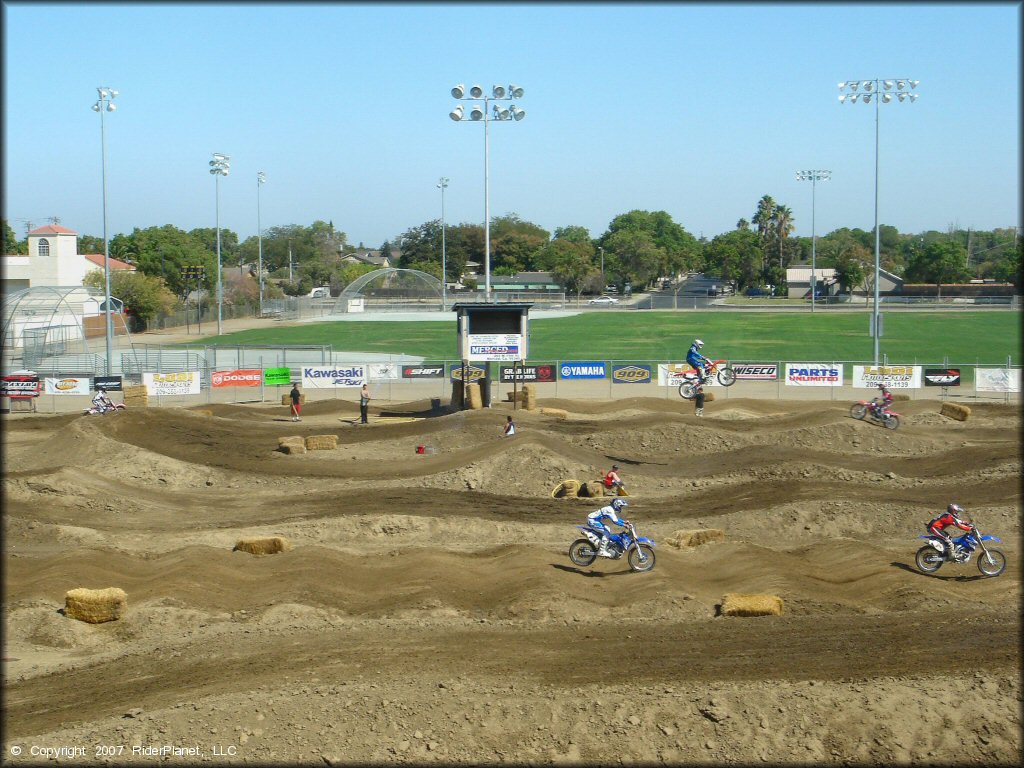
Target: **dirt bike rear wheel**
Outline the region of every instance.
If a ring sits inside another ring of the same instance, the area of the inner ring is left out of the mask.
[[[860,420],[864,419],[867,413],[867,406],[857,403],[852,406],[850,412],[851,417]]]
[[[582,538],[573,542],[570,546],[568,555],[571,561],[575,564],[581,566],[589,566],[595,561],[597,554],[595,547],[588,539]]]
[[[929,574],[937,572],[945,561],[945,556],[933,547],[929,545],[920,548],[916,553],[915,560],[918,569],[925,573]]]
[[[900,424],[899,417],[891,413],[888,417],[883,420],[883,424],[887,429],[894,430],[898,428]]]
[[[718,381],[723,386],[728,387],[735,383],[736,379],[736,374],[730,365],[718,371]]]
[[[655,556],[653,548],[646,544],[638,544],[630,549],[627,557],[628,563],[631,569],[636,572],[647,572],[653,569],[655,564]]]
[[[686,381],[679,385],[679,393],[682,398],[686,400],[692,400],[696,395],[696,384],[692,381]]]
[[[979,552],[978,566],[981,573],[986,576],[993,577],[1000,575],[1006,569],[1006,558],[1000,550],[988,548],[988,557],[984,551]],[[992,559],[989,563],[989,555]]]

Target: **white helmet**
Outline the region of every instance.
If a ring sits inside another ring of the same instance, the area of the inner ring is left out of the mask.
[[[699,339],[695,339],[694,343],[697,348],[700,349],[704,346],[704,342],[701,339],[697,338]]]
[[[620,512],[624,507],[628,506],[628,502],[621,498],[617,498],[612,501],[611,506],[615,512]]]

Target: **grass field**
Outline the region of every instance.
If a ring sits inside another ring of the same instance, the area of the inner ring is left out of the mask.
[[[713,310],[680,312],[591,312],[563,318],[531,319],[530,324],[529,360],[540,362],[560,360],[681,361],[695,336],[706,342],[704,352],[713,359],[755,362],[808,361],[872,361],[874,344],[869,334],[869,312],[853,313],[732,312]],[[1019,366],[1022,357],[1019,311],[972,311],[934,312],[903,311],[886,313],[879,352],[893,363],[1006,365],[1008,355]],[[421,356],[433,360],[458,358],[454,316],[451,321],[399,322],[323,322],[243,331],[207,340],[208,344],[268,346],[293,345],[330,345],[334,350]]]

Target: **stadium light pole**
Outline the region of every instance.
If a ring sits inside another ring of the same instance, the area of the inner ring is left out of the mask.
[[[441,177],[437,186],[441,191],[441,202],[442,214],[441,218],[442,232],[442,311],[446,311],[446,244],[445,221],[445,190],[449,184],[449,179],[445,177]]]
[[[478,102],[470,108],[469,120],[484,123],[484,175],[485,197],[485,298],[489,303],[492,299],[490,277],[490,244],[488,124],[493,121],[521,121],[527,113],[512,102],[507,108],[495,104],[490,106],[491,101],[509,101],[523,97],[524,91],[522,87],[511,84],[507,86],[493,85],[491,96],[486,96],[481,86],[477,85],[471,86],[466,97],[466,89],[462,83],[451,88],[451,94],[456,100],[465,101],[483,102],[483,107]],[[456,105],[449,115],[454,122],[464,121],[465,111],[462,105]]]
[[[857,103],[859,99],[866,104],[875,103],[875,197],[874,201],[875,243],[874,286],[874,305],[872,319],[872,330],[874,349],[874,366],[878,365],[879,357],[880,320],[879,315],[880,253],[879,210],[879,104],[891,102],[894,96],[901,102],[908,100],[912,103],[917,100],[919,94],[910,92],[916,88],[920,81],[907,78],[889,78],[891,79],[855,80],[839,82],[838,86],[841,92],[838,98],[840,103]]]
[[[815,207],[815,192],[816,182],[820,180],[824,181],[829,179],[831,174],[831,170],[806,170],[797,172],[797,180],[805,181],[810,180],[812,183],[812,257],[811,290],[812,297],[811,312],[815,312],[816,288],[816,252]]]
[[[217,293],[218,311],[217,320],[218,336],[222,334],[222,313],[223,295],[221,253],[221,235],[219,219],[219,180],[221,176],[228,176],[230,167],[230,157],[219,153],[213,153],[213,159],[209,162],[211,174],[215,176],[216,216],[217,260]]]
[[[261,187],[266,181],[266,174],[262,171],[257,172],[257,216],[258,238],[258,277],[259,299],[259,316],[263,318],[263,306],[264,284],[262,261],[262,236],[260,206],[260,191]]]
[[[114,112],[117,106],[112,102],[120,92],[108,87],[97,87],[98,95],[98,100],[92,107],[93,111],[98,112],[101,118],[102,213],[103,221],[105,293],[104,305],[105,309],[105,350],[106,358],[105,369],[107,376],[111,375],[112,345],[111,292],[108,231],[107,226],[107,192],[106,169],[105,134],[105,123],[104,112]]]

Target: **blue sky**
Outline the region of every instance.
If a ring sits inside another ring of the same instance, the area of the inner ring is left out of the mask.
[[[857,4],[517,3],[309,4],[60,4],[4,2],[4,216],[22,237],[26,218],[39,227],[52,215],[80,234],[102,235],[100,118],[91,108],[99,85],[118,89],[117,112],[106,114],[108,234],[170,223],[185,230],[216,223],[215,180],[207,171],[212,151],[231,155],[231,174],[220,181],[220,224],[244,239],[257,233],[257,171],[268,175],[259,197],[262,227],[330,220],[354,243],[374,247],[442,214],[438,178],[446,176],[445,221],[482,223],[484,216],[484,125],[450,121],[453,84],[520,84],[524,121],[489,124],[490,215],[514,213],[547,229],[580,224],[597,238],[615,215],[634,209],[664,210],[696,236],[714,237],[752,215],[762,194],[792,208],[798,236],[812,234],[812,184],[795,180],[797,169],[830,169],[833,179],[815,186],[815,232],[820,235],[839,227],[874,227],[875,105],[838,103],[838,81],[903,77],[920,80],[918,102],[883,104],[879,117],[879,220],[904,232],[1020,226],[1020,3]]]

